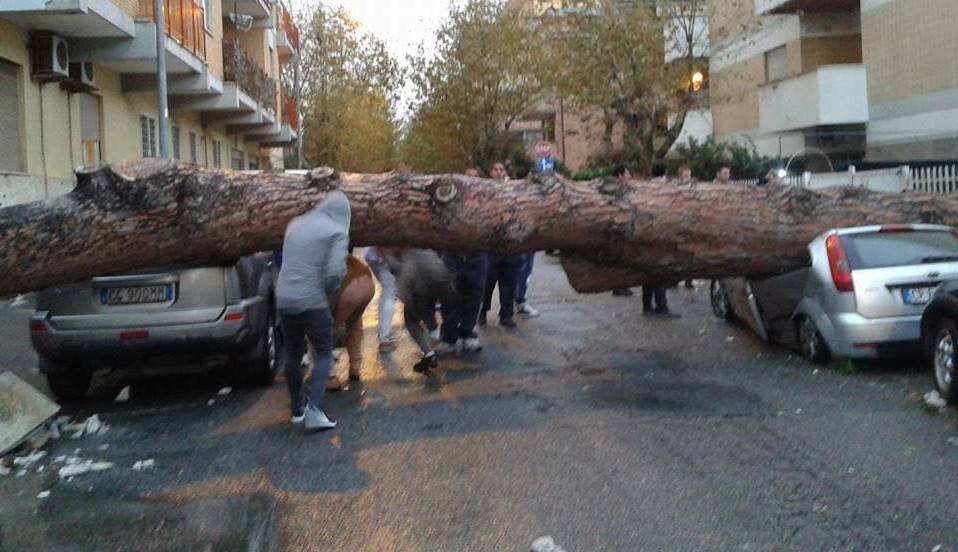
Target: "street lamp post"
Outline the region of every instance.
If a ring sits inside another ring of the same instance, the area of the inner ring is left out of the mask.
[[[166,70],[165,47],[166,36],[165,31],[165,23],[164,4],[163,0],[154,0],[154,19],[156,27],[157,78],[158,112],[158,123],[159,157],[169,158],[169,147],[170,131],[167,86],[167,75]]]

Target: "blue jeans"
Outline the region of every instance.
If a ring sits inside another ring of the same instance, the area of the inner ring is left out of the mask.
[[[526,301],[526,296],[530,279],[532,274],[535,257],[535,252],[533,252],[523,256],[523,262],[519,269],[519,273],[516,288],[516,303],[519,305],[523,305]]]
[[[302,359],[306,351],[306,338],[313,345],[315,356],[308,399],[309,405],[321,410],[327,380],[331,369],[331,354],[333,342],[333,320],[329,308],[296,313],[280,312],[280,322],[284,343],[284,371],[290,398],[291,410],[294,415],[302,414],[305,402],[303,394],[303,378]]]

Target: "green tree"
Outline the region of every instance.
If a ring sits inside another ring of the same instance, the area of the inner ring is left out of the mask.
[[[543,38],[530,27],[530,21],[501,2],[489,0],[468,0],[463,6],[451,6],[448,18],[434,37],[435,55],[427,55],[423,49],[409,59],[411,83],[417,99],[410,107],[412,115],[405,130],[402,158],[413,169],[426,172],[459,171],[468,166],[487,166],[496,160],[504,159],[513,147],[515,136],[510,132],[513,124],[544,95],[549,58]]]
[[[298,19],[304,20],[300,56],[298,62],[299,80],[295,81],[294,68],[289,68],[283,76],[286,87],[297,87],[301,98],[301,123],[305,163],[310,166],[327,165],[344,171],[379,172],[394,169],[396,164],[395,146],[398,133],[398,123],[395,111],[402,75],[398,62],[389,55],[382,41],[360,32],[359,27],[342,8],[334,10],[319,2],[310,5],[307,12],[300,12]]]
[[[698,58],[701,43],[706,39],[703,33],[705,12],[701,0],[624,1],[610,0],[567,0],[540,16],[542,24],[554,42],[555,90],[577,108],[601,122],[605,131],[605,150],[600,156],[612,157],[613,132],[617,128],[622,130],[622,157],[644,174],[649,175],[656,160],[664,157],[681,132],[688,111],[697,107],[704,99],[700,83],[692,83],[691,74],[707,65]]]

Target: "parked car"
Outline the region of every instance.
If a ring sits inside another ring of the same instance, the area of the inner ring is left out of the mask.
[[[194,268],[156,268],[50,288],[38,293],[36,309],[29,322],[32,343],[39,355],[39,370],[46,375],[51,390],[59,399],[76,399],[86,394],[94,371],[101,368],[118,368],[152,372],[184,371],[189,367],[207,367],[226,364],[239,376],[257,384],[269,384],[274,380],[276,341],[273,284],[269,255],[260,254],[242,258],[235,265]]]
[[[731,278],[711,282],[712,311],[721,318],[740,318],[763,339],[798,348],[805,358],[822,364],[832,356],[855,359],[874,358],[920,352],[922,314],[931,299],[933,290],[943,281],[958,277],[958,237],[949,226],[910,224],[833,229],[820,235],[808,245],[810,265],[797,270],[764,279]]]
[[[951,402],[958,402],[958,281],[948,281],[941,284],[935,291],[922,317],[921,326],[922,341],[931,364],[935,384],[941,396]]]

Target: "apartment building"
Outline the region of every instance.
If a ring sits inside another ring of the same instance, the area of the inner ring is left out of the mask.
[[[592,159],[606,149],[606,124],[600,110],[577,107],[562,99],[550,97],[539,102],[510,128],[520,137],[530,153],[535,144],[543,140],[551,142],[555,145],[557,158],[574,172],[587,167]],[[673,21],[663,29],[663,53],[666,63],[685,63],[691,56],[694,76],[702,87],[703,106],[688,112],[681,132],[668,154],[674,155],[678,145],[688,143],[689,139],[704,140],[712,134],[712,115],[707,106],[709,42],[708,19],[703,9],[701,13],[685,13],[682,21]],[[561,16],[568,3],[561,0],[510,0],[509,7],[517,12],[538,17],[544,15]],[[622,127],[614,124],[612,135],[612,149],[622,147]],[[704,2],[688,2],[691,7],[704,7]]]
[[[958,38],[951,28],[958,17],[958,3],[951,0],[709,0],[713,53],[711,60],[711,100],[716,136],[730,140],[749,139],[767,156],[805,157],[814,169],[826,163],[824,156],[836,164],[861,160],[887,163],[956,158],[958,151],[958,63],[954,59]]]
[[[75,168],[158,155],[157,49],[152,0],[3,0],[0,4],[0,144],[0,206],[48,197],[71,190]],[[298,43],[298,33],[284,9],[272,0],[165,0],[165,49],[171,129],[171,158],[208,167],[243,169],[282,169],[282,147],[296,139],[295,109],[285,109],[278,78],[282,64],[291,61]]]

